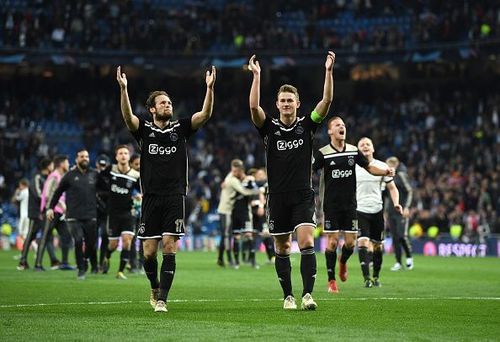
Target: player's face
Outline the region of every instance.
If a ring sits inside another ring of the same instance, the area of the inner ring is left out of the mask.
[[[164,121],[166,121],[172,118],[173,114],[173,106],[171,101],[169,97],[165,95],[160,95],[155,98],[155,107],[151,109],[151,111],[157,120]]]
[[[115,157],[117,162],[122,165],[125,165],[129,163],[130,157],[129,150],[126,148],[121,148],[116,151],[116,155]]]
[[[76,162],[79,167],[84,170],[88,168],[89,164],[89,155],[87,151],[82,151],[77,154]]]
[[[133,162],[130,163],[130,165],[134,170],[139,171],[140,169],[140,158],[136,158]]]
[[[373,144],[371,140],[366,138],[362,138],[358,143],[358,148],[366,158],[367,157],[373,156],[374,152],[374,149]]]
[[[288,92],[281,92],[278,96],[278,98],[276,102],[276,105],[280,113],[280,115],[288,116],[292,116],[296,115],[296,111],[300,106],[300,101],[298,101],[295,95],[295,94]]]
[[[241,168],[237,167],[231,167],[231,172],[233,176],[237,178],[241,178],[242,174],[243,174],[243,170]]]
[[[267,176],[264,170],[259,170],[255,173],[255,177],[256,181],[265,181],[267,180]]]
[[[69,165],[69,160],[65,159],[67,160],[64,160],[61,164],[61,166],[64,172],[68,172],[70,164]]]
[[[52,161],[48,166],[47,168],[49,172],[52,172],[54,169],[54,164]]]
[[[334,119],[330,124],[328,131],[329,136],[336,140],[345,140],[346,136],[346,127],[342,119]]]

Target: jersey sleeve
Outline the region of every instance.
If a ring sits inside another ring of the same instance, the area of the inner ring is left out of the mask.
[[[366,168],[369,164],[369,163],[368,159],[364,156],[360,150],[358,150],[355,159],[356,163],[360,166],[364,168]]]
[[[311,132],[314,134],[321,123],[317,123],[313,121],[311,115],[312,117],[312,111],[311,114],[307,115],[304,121],[308,128],[309,127]]]
[[[187,139],[193,135],[196,131],[196,130],[192,128],[192,123],[191,118],[182,118],[184,119],[179,119],[179,122],[181,130],[184,135]]]
[[[131,133],[138,143],[140,146],[141,144],[141,142],[145,125],[145,121],[141,118],[137,118],[139,119],[139,126],[137,130],[135,131],[131,131]]]
[[[313,171],[316,171],[324,167],[324,157],[322,153],[318,150],[315,150],[313,153],[313,163],[312,165]]]
[[[263,138],[268,135],[271,119],[270,117],[266,115],[266,117],[262,126],[263,127],[259,127],[255,126],[258,132],[262,138]]]

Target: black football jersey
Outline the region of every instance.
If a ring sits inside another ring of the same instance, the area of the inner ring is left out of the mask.
[[[321,169],[321,177],[320,182],[325,186],[320,186],[324,191],[320,195],[322,199],[323,211],[327,213],[356,209],[357,204],[356,197],[356,164],[362,167],[366,167],[369,163],[365,156],[354,145],[346,144],[343,151],[337,151],[330,143],[314,153],[313,169],[317,170]]]
[[[151,194],[164,195],[179,194],[186,195],[188,183],[188,170],[187,139],[195,132],[191,125],[191,118],[187,118],[174,121],[170,121],[165,128],[159,128],[151,121],[140,120],[138,131],[132,132],[141,149],[141,154],[140,167],[142,192],[146,195]]]
[[[108,193],[106,206],[108,215],[122,215],[131,213],[133,202],[132,198],[138,193],[140,192],[139,181],[139,172],[138,172],[131,168],[125,173],[120,172],[117,165],[112,165],[99,173],[99,178],[105,179],[104,182],[108,187]]]
[[[291,126],[287,126],[278,119],[273,119],[266,116],[263,126],[257,129],[264,142],[266,153],[266,161],[269,189],[269,194],[308,189],[312,188],[311,174],[312,154],[312,144],[315,132],[319,124],[312,121],[311,116],[298,117]]]

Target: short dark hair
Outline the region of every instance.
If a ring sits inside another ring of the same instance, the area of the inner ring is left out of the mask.
[[[69,156],[60,154],[61,155],[56,155],[53,160],[55,169],[56,168],[59,167],[61,163],[62,163],[66,160],[68,160],[68,157]]]
[[[169,95],[164,91],[160,91],[156,90],[156,91],[151,92],[148,97],[145,105],[148,111],[151,109],[149,108],[154,108],[155,106],[155,100],[157,96],[164,95],[171,99]]]
[[[20,185],[29,186],[29,182],[28,179],[24,178],[22,178],[19,182]]]
[[[283,84],[279,89],[277,95],[278,98],[280,94],[281,93],[285,92],[289,93],[293,93],[296,97],[297,101],[299,101],[299,94],[297,88],[293,86],[288,84]]]
[[[121,144],[115,147],[115,155],[120,149],[124,148],[130,151],[128,145],[122,144]]]
[[[76,157],[80,152],[88,152],[88,149],[84,147],[79,147],[81,148],[77,149],[76,153]]]
[[[41,171],[47,168],[52,162],[53,161],[49,158],[42,158],[38,164],[38,169]]]
[[[136,159],[140,159],[140,155],[138,154],[133,154],[130,159],[130,163],[134,162]]]
[[[333,116],[332,118],[328,120],[327,124],[327,128],[329,128],[331,123],[335,120],[339,119],[343,121],[343,119],[339,116]]]

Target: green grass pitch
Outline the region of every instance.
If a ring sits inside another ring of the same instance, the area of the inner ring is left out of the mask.
[[[168,305],[169,313],[154,313],[149,304],[149,283],[144,275],[130,274],[128,280],[118,280],[114,278],[119,253],[115,253],[109,275],[88,275],[86,281],[76,281],[76,272],[60,271],[35,272],[31,270],[17,272],[14,257],[18,252],[0,252],[0,341],[86,340],[127,341],[231,341],[235,340],[278,341],[382,340],[387,341],[500,341],[500,258],[471,259],[465,258],[415,257],[415,270],[394,272],[389,270],[394,260],[392,255],[385,255],[381,276],[382,288],[364,289],[357,255],[353,255],[349,261],[349,280],[345,283],[339,282],[341,293],[334,295],[326,293],[326,276],[324,255],[318,253],[318,274],[314,294],[319,308],[313,312],[282,310],[281,290],[272,265],[265,265],[263,254],[258,256],[262,266],[258,271],[244,265],[238,270],[217,268],[215,253],[179,252],[177,258],[177,270]],[[294,254],[292,258],[294,293],[299,300],[302,288],[299,264],[301,256]]]

